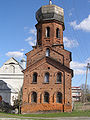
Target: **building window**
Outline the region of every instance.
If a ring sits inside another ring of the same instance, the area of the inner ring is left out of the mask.
[[[46,56],[50,56],[50,49],[48,47],[46,50]]]
[[[62,103],[62,93],[60,92],[58,92],[56,98],[56,102],[58,103]]]
[[[41,38],[41,29],[39,29],[38,34],[38,40],[42,39]]]
[[[32,92],[31,97],[31,102],[33,103],[37,103],[37,93],[36,92]]]
[[[59,38],[60,38],[60,31],[58,27],[56,30],[56,37]]]
[[[44,102],[49,103],[49,94],[50,93],[46,92],[44,94]]]
[[[49,72],[45,73],[45,77],[44,80],[45,78],[44,82],[46,83],[49,83],[49,73],[47,73]]]
[[[37,83],[37,73],[34,73],[33,76],[33,81],[31,82],[36,83]]]
[[[60,83],[62,82],[62,73],[60,72],[58,73],[57,74],[57,81],[55,82]]]
[[[0,103],[2,100],[2,96],[0,96]]]
[[[10,73],[15,73],[15,67],[12,65],[10,65],[9,70]]]
[[[46,37],[50,37],[50,27],[47,27],[46,30]]]

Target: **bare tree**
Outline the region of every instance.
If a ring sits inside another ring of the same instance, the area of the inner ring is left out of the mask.
[[[81,98],[81,102],[85,103],[83,102],[87,101],[86,102],[90,101],[90,88],[87,84],[87,89],[85,89],[85,84],[82,84],[80,88],[81,88],[82,92]]]
[[[15,110],[17,108],[18,110],[18,114],[22,113],[21,112],[22,99],[22,87],[21,89],[18,93],[18,95],[17,99],[14,100],[14,106],[13,106]]]

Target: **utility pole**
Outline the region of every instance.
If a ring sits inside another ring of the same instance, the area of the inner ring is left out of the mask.
[[[86,96],[87,90],[87,79],[88,73],[88,69],[90,69],[90,63],[87,63],[86,70],[86,75],[85,88],[85,103],[87,100]]]

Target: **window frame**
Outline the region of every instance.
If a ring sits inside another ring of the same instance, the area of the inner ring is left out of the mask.
[[[57,92],[56,97],[56,103],[62,103],[62,93],[61,92]]]
[[[60,83],[61,85],[62,81],[62,73],[60,72],[58,72],[56,78],[56,83]]]
[[[31,103],[37,103],[37,93],[33,91],[31,95]],[[32,99],[32,97],[33,97],[33,98]]]
[[[38,34],[38,40],[42,39],[41,38],[41,29],[39,27]]]
[[[46,38],[50,38],[50,27],[46,27]]]
[[[48,47],[46,50],[46,57],[49,57],[50,55],[50,49]]]
[[[33,74],[32,83],[35,83],[33,84],[37,83],[37,76],[38,76],[37,72],[34,72]]]
[[[44,103],[49,103],[49,96],[50,96],[48,92],[44,92]]]
[[[50,73],[48,72],[46,72],[44,78],[44,83],[47,84],[49,83]]]
[[[56,38],[60,39],[60,29],[58,27],[56,30]]]

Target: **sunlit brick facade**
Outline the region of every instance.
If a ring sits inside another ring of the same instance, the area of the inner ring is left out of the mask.
[[[63,9],[55,5],[45,5],[47,6],[42,6],[36,13],[36,18],[38,22],[36,25],[37,33],[37,41],[36,46],[33,47],[33,50],[32,50],[26,54],[27,58],[27,65],[25,70],[24,71],[24,77],[23,92],[23,96],[22,113],[28,113],[44,111],[54,111],[67,112],[71,112],[72,110],[72,106],[71,79],[73,75],[73,71],[70,68],[71,56],[71,52],[68,51],[64,49],[63,39],[64,23],[64,14]]]

